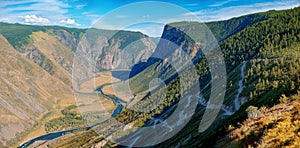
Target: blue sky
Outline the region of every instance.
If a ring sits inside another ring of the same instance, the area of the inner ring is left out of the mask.
[[[277,10],[293,8],[293,7],[300,6],[300,0],[188,0],[165,0],[159,2],[167,2],[162,5],[174,4],[169,7],[165,6],[159,7],[153,6],[148,9],[148,6],[142,3],[144,1],[132,0],[14,0],[1,0],[0,5],[0,21],[4,22],[41,25],[55,25],[80,28],[88,28],[97,22],[97,27],[105,29],[125,29],[129,30],[140,31],[151,36],[158,36],[161,34],[162,28],[166,23],[187,20],[191,15],[196,17],[205,22],[211,21],[222,20],[251,13],[266,11],[273,9]],[[135,2],[140,2],[139,5],[132,7],[127,7],[128,4],[137,3]],[[174,8],[174,6],[178,6],[181,8]],[[129,22],[134,22],[128,26]],[[122,5],[121,11],[119,11]]]

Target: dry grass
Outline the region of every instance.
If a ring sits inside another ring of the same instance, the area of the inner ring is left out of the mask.
[[[130,99],[134,99],[134,101],[132,103],[140,100],[145,97],[148,93],[156,88],[156,87],[149,88],[149,89],[136,94],[133,97],[132,92],[132,91],[128,85],[128,80],[124,82],[119,82],[112,85],[108,85],[102,88],[103,93],[111,95],[115,95],[116,96],[124,101],[129,102],[132,100]]]
[[[59,102],[55,103],[56,109],[51,112],[50,112],[45,116],[44,117],[36,127],[30,131],[30,133],[26,135],[26,136],[22,138],[22,141],[21,141],[15,145],[16,147],[28,141],[29,140],[42,135],[46,134],[45,125],[47,122],[56,118],[62,117],[61,110],[66,107],[72,105],[76,104],[75,102],[74,95],[71,95],[67,98],[58,100],[58,101]]]
[[[131,91],[128,88],[128,87],[125,82],[119,82],[121,83],[117,83],[112,86],[113,85],[108,85],[104,87],[103,88],[102,90],[104,94],[114,95],[123,100],[124,101],[128,102],[133,98],[135,98],[135,96],[133,96]]]
[[[30,37],[33,41],[33,46],[34,46],[39,49],[39,51],[49,59],[52,63],[54,68],[53,68],[54,73],[53,75],[58,78],[66,84],[70,86],[71,86],[71,75],[65,68],[60,65],[56,59],[61,58],[65,60],[68,66],[71,66],[73,62],[73,58],[74,56],[71,50],[64,45],[54,36],[44,32],[34,32]]]
[[[300,137],[300,105],[299,100],[296,101],[277,105],[269,109],[264,108],[264,107],[259,110],[259,115],[254,118],[249,118],[243,122],[240,126],[236,128],[231,125],[228,129],[230,132],[227,137],[223,139],[220,143],[227,143],[226,147],[231,147],[234,145],[240,147],[246,147],[250,146],[259,147],[281,147],[285,146],[290,147],[299,147],[300,145],[299,141]]]
[[[81,113],[88,112],[98,112],[109,111],[113,110],[115,106],[113,102],[112,101],[102,97],[95,93],[86,94],[82,93],[77,93],[76,96],[76,101],[78,106],[80,106],[79,108]]]
[[[115,83],[121,80],[118,79],[113,77],[111,72],[109,71],[104,71],[106,72],[101,72],[97,73],[97,77],[93,78],[92,79],[81,84],[80,88],[80,92],[85,92],[87,93],[94,92],[95,89],[99,86],[105,84],[111,83]]]

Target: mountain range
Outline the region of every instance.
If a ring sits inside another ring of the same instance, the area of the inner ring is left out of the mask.
[[[87,105],[73,100],[77,92],[92,93],[99,86],[103,87],[102,92],[108,96],[100,95],[100,99],[109,113],[113,113],[119,103],[110,98],[117,97],[122,101],[124,107],[120,113],[115,116],[116,120],[127,125],[114,127],[125,131],[131,126],[144,127],[149,126],[167,119],[179,104],[182,89],[181,84],[187,90],[194,92],[191,97],[196,98],[198,103],[195,109],[195,113],[180,132],[166,141],[152,146],[156,147],[266,147],[299,146],[300,114],[299,106],[300,68],[299,50],[300,44],[300,7],[288,10],[263,12],[225,20],[205,23],[219,45],[224,58],[227,76],[225,96],[220,111],[211,126],[205,132],[199,132],[198,128],[207,107],[212,89],[211,83],[215,78],[211,76],[210,67],[206,57],[201,50],[206,47],[202,43],[193,41],[185,32],[192,32],[205,24],[197,22],[178,22],[167,24],[160,39],[149,37],[139,32],[96,29],[97,28],[81,29],[52,26],[35,26],[18,24],[0,23],[0,47],[1,73],[0,82],[2,87],[0,94],[0,147],[13,147],[18,146],[33,138],[49,133],[72,129],[79,130],[57,138],[39,140],[32,144],[33,147],[114,147],[121,146],[92,131],[99,129],[105,129],[112,121],[108,120],[103,124],[97,125],[87,129],[86,116],[80,114],[76,106],[86,106],[86,109],[93,108],[94,101]],[[81,56],[88,57],[75,65],[84,68],[84,63],[90,60],[94,61],[95,67],[93,75],[89,75],[84,71],[74,77],[74,59]],[[183,53],[189,56],[195,67],[196,73],[192,73],[190,68],[174,69],[169,63],[176,62],[177,57],[183,57]],[[158,77],[164,82],[164,87],[149,88],[152,79]],[[112,89],[122,88],[128,83],[133,95],[128,95],[120,90],[116,94]],[[185,52],[175,50],[165,51],[169,40]],[[136,109],[147,108],[155,108],[148,113],[135,111],[131,106]],[[100,112],[99,116],[93,118],[99,120],[108,117],[106,113]],[[106,134],[114,136],[116,129],[108,129]],[[161,59],[154,57],[161,57],[167,53],[172,56]],[[200,86],[194,86],[195,78],[200,82]],[[196,36],[200,41],[205,36]],[[289,127],[290,131],[284,131],[285,127]],[[151,105],[158,103],[157,108]],[[134,103],[142,99],[142,103]],[[78,83],[75,87],[74,78]],[[198,87],[202,90],[193,90]],[[195,74],[200,75],[199,80]],[[84,45],[83,50],[79,45]],[[94,88],[88,85],[96,85]],[[184,81],[179,80],[183,77]]]

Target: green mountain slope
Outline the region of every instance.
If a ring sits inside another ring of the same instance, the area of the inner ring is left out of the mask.
[[[234,125],[246,118],[246,114],[245,111],[248,106],[252,105],[260,107],[261,106],[272,106],[278,103],[278,100],[282,94],[286,94],[288,96],[295,94],[299,89],[299,66],[297,66],[299,61],[299,14],[300,8],[294,8],[296,9],[269,13],[272,16],[267,20],[255,24],[249,27],[224,41],[221,45],[222,50],[225,55],[228,71],[230,71],[237,65],[244,61],[248,61],[246,69],[244,84],[244,89],[240,96],[248,98],[248,102],[241,106],[240,110],[223,122],[208,138],[201,137],[201,133],[199,136],[195,136],[196,142],[191,141],[186,144],[200,145],[202,142],[203,145],[214,145],[218,138],[222,138],[226,132],[223,125],[235,124]]]

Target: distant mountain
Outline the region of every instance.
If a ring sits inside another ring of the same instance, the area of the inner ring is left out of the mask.
[[[137,62],[142,59],[144,54],[147,54],[147,52],[152,52],[155,45],[151,38],[139,32],[134,32],[126,31],[95,29],[96,28],[86,29],[79,29],[62,27],[54,26],[35,26],[16,24],[0,23],[0,33],[19,51],[25,54],[33,60],[40,65],[47,61],[43,54],[39,53],[40,51],[35,47],[34,42],[34,38],[33,33],[40,32],[46,33],[42,35],[50,35],[56,38],[58,42],[66,46],[70,51],[64,51],[75,53],[78,45],[80,41],[89,43],[91,47],[86,46],[90,52],[94,55],[100,56],[95,58],[99,64],[97,68],[100,70],[104,70],[111,69],[112,66],[116,67],[120,66],[121,58],[129,58],[125,56],[129,56],[134,59],[131,61]],[[126,47],[128,48],[133,48],[129,50],[127,49],[128,55],[123,55],[126,57],[119,57],[118,53],[127,46],[134,41],[138,41],[131,47]],[[60,59],[60,64],[70,66],[70,64],[68,61],[62,61],[65,59]],[[80,40],[83,36],[87,37],[87,40]],[[138,52],[146,50],[146,53],[140,53]],[[66,58],[62,56],[63,57],[54,57],[57,58]],[[65,67],[70,72],[70,67],[69,68]]]

